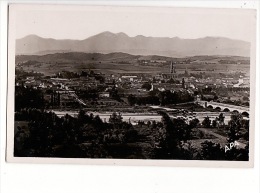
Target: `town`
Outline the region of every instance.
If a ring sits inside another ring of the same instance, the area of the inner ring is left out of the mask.
[[[250,86],[249,69],[250,61],[246,58],[213,58],[200,56],[191,58],[175,59],[160,57],[149,59],[142,57],[131,60],[116,59],[104,60],[95,60],[70,63],[53,61],[44,61],[17,59],[15,83],[15,155],[20,156],[31,156],[117,158],[156,159],[173,159],[248,160]],[[235,142],[239,145],[227,152],[223,151],[226,144]],[[116,69],[117,66],[129,67],[126,71]],[[44,135],[33,133],[37,127]],[[102,69],[107,65],[114,65],[109,69]],[[57,126],[64,128],[60,131]],[[66,149],[72,150],[68,153]],[[68,68],[74,65],[73,69]]]

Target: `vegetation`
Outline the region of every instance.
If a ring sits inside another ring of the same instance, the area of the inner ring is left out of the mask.
[[[208,116],[206,117],[205,118],[202,123],[202,125],[206,128],[210,128],[211,126],[211,121]]]
[[[145,83],[142,85],[142,89],[143,88],[149,91],[151,88],[152,87],[150,83]]]
[[[171,119],[166,113],[162,113],[163,133],[162,133],[158,149],[157,148],[155,157],[161,159],[178,159],[181,153],[180,149],[181,147],[181,143],[186,141],[191,138],[191,131],[193,124],[189,125],[185,123],[185,120],[179,118],[177,119]]]
[[[224,148],[225,144],[241,141],[245,145],[249,139],[249,120],[242,118],[250,116],[245,111],[242,115],[237,112],[232,115],[229,123],[225,125],[225,117],[220,108],[213,109],[213,107],[205,109],[194,102],[194,97],[198,95],[204,100],[214,101],[224,103],[249,106],[249,88],[231,88],[223,86],[215,86],[210,83],[213,79],[229,78],[229,72],[220,72],[210,67],[223,69],[224,64],[220,66],[216,64],[222,59],[217,56],[213,57],[209,56],[192,57],[184,59],[162,58],[166,62],[158,64],[156,62],[143,64],[147,58],[142,56],[133,56],[121,53],[108,54],[63,53],[46,56],[17,56],[15,99],[15,119],[16,123],[15,134],[15,156],[48,157],[112,158],[161,159],[230,160],[248,160],[248,144],[245,148],[235,147],[226,153]],[[160,113],[162,121],[141,120],[137,122],[124,121],[122,115],[115,112],[121,112],[149,114]],[[67,114],[63,117],[58,117],[48,109],[60,109],[72,110],[85,109],[79,111],[78,115],[73,117]],[[200,122],[193,114],[206,111],[219,112],[212,120],[207,116]],[[171,78],[161,75],[169,71],[169,65],[171,60],[175,61],[177,78]],[[120,75],[130,75],[130,72],[143,72],[143,76],[132,73],[137,77],[134,81],[126,80],[121,80]],[[111,112],[109,119],[104,121],[99,117],[87,112]],[[151,109],[149,105],[157,105],[174,109],[170,112]],[[60,94],[57,90],[65,91],[69,89],[74,90],[76,94]],[[228,65],[232,66],[232,58],[222,58],[224,63],[228,61]],[[66,68],[73,65],[72,71],[61,71],[60,68]],[[244,72],[231,74],[238,78],[244,76]],[[206,68],[198,70],[197,66],[202,66]],[[54,81],[50,78],[61,78]],[[209,86],[205,86],[205,82],[209,82]],[[185,84],[186,78],[190,79]],[[228,108],[224,112],[228,114]],[[188,72],[187,67],[192,70]],[[243,60],[238,58],[233,60]],[[38,72],[43,72],[46,76]],[[155,56],[146,56],[151,58]]]
[[[38,90],[31,88],[27,88],[16,86],[15,89],[15,111],[19,111],[23,108],[34,108],[43,109],[45,104],[45,103],[42,90]]]
[[[185,119],[179,118],[172,119],[165,113],[161,112],[162,118],[161,122],[150,122],[145,123],[140,121],[136,126],[122,120],[122,115],[113,112],[107,122],[103,122],[99,117],[81,110],[76,118],[66,115],[60,118],[53,113],[30,108],[16,113],[15,118],[16,121],[24,121],[28,123],[28,128],[18,126],[15,136],[15,156],[40,157],[73,157],[82,158],[86,157],[91,158],[139,158],[162,159],[194,159],[217,160],[248,160],[248,146],[244,149],[235,147],[227,152],[220,144],[209,141],[205,141],[201,143],[201,148],[195,148],[190,142],[197,133],[193,133],[199,125],[199,119],[192,119],[188,124]],[[234,125],[238,130],[237,123],[244,127],[249,125],[247,121],[242,121],[238,115],[234,115],[229,124],[231,133],[230,136],[233,136]],[[143,145],[149,143],[152,143],[145,151]]]
[[[93,116],[93,114],[86,114],[83,110],[79,112],[78,117],[72,117],[68,115],[61,118],[57,117],[53,112],[44,112],[34,109],[27,109],[15,114],[15,119],[18,120],[28,121],[28,136],[24,137],[23,144],[19,143],[21,137],[19,133],[15,136],[15,156],[52,157],[98,157],[100,158],[110,156],[106,150],[109,146],[110,143],[123,143],[132,139],[134,134],[131,124],[122,121],[121,116],[115,113],[110,116],[109,123],[105,123],[97,116]]]
[[[228,135],[228,139],[227,139],[229,143],[234,142],[240,138],[241,136],[242,119],[243,119],[241,114],[236,113],[231,115],[231,120],[230,120],[228,125],[229,129]]]

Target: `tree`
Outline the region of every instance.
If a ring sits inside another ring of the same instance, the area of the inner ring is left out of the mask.
[[[161,120],[163,127],[160,134],[159,144],[159,148],[157,149],[156,150],[156,156],[154,157],[162,159],[163,158],[167,159],[175,157],[178,152],[178,147],[179,141],[176,134],[176,129],[175,131],[173,123],[167,113],[161,112],[162,117]]]
[[[211,121],[208,116],[206,117],[205,118],[202,122],[202,125],[206,128],[210,128],[211,124]]]
[[[139,126],[141,127],[145,124],[144,121],[139,120],[138,123]]]
[[[240,130],[242,125],[242,123],[241,125],[243,119],[242,115],[238,113],[235,113],[231,115],[231,119],[228,124],[229,128],[228,137],[227,139],[229,143],[234,142],[240,138],[241,136]]]
[[[217,124],[217,118],[213,120],[212,121],[212,127],[215,128],[216,128]]]
[[[85,121],[86,114],[84,110],[80,110],[78,114],[78,120],[80,125],[83,125]]]
[[[249,141],[249,120],[244,120],[243,118],[242,123],[242,127],[244,127],[246,131],[243,136],[244,136],[244,139],[248,141]]]
[[[155,120],[153,120],[152,123],[152,129],[155,129],[157,126],[157,124]]]
[[[128,97],[128,102],[131,106],[135,104],[136,104],[136,97],[133,95],[131,93]]]
[[[196,118],[191,120],[190,120],[189,124],[191,127],[192,128],[196,128],[198,125],[200,121]]]
[[[99,131],[103,129],[103,122],[99,116],[100,115],[96,115],[93,120],[95,128],[98,130],[96,131]]]
[[[45,101],[43,96],[43,92],[40,90],[39,90],[32,88],[26,88],[18,86],[16,86],[15,89],[15,111],[19,111],[23,108],[32,108],[43,109],[45,105]]]
[[[191,138],[191,133],[192,127],[186,123],[184,119],[179,118],[175,119],[171,119],[168,115],[167,113],[161,112],[162,116],[162,122],[163,126],[162,130],[163,132],[161,135],[159,144],[159,148],[156,153],[156,157],[162,159],[162,158],[166,158],[175,159],[180,157],[181,155],[181,144]]]
[[[147,124],[148,128],[150,128],[151,122],[152,121],[148,121]]]
[[[185,142],[191,138],[191,129],[194,128],[195,125],[188,125],[185,120],[186,119],[180,118],[176,118],[178,119],[174,119],[172,120],[174,127],[174,128],[176,131],[176,137],[177,137],[179,141],[183,141]]]
[[[224,160],[225,158],[225,154],[223,148],[221,148],[220,144],[211,142],[206,140],[205,142],[201,143],[202,148],[201,151],[201,155],[202,159],[207,160]]]
[[[142,88],[147,89],[145,90],[150,90],[152,87],[150,83],[144,83],[142,86]]]
[[[136,139],[138,135],[138,134],[137,130],[131,129],[129,130],[127,130],[124,136],[124,142],[134,142]]]
[[[225,117],[223,113],[220,113],[218,119],[220,126],[225,126],[224,119],[225,121]]]
[[[112,98],[120,102],[122,101],[119,95],[118,94],[118,90],[115,86],[115,84],[110,91],[110,94],[111,98]]]
[[[249,159],[249,148],[248,144],[244,147],[246,148],[240,148],[234,147],[230,149],[230,150],[225,153],[225,159],[228,160],[244,161],[248,161]]]
[[[183,77],[182,79],[182,87],[184,90],[185,86],[185,81]]]
[[[122,119],[123,121],[123,119],[120,113],[118,115],[115,111],[114,114],[113,112],[111,116],[110,114],[109,122],[114,125],[115,128],[119,129],[119,128],[123,122]]]

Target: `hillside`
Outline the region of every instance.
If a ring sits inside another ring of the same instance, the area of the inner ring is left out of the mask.
[[[249,57],[233,56],[196,56],[180,58],[176,58],[154,55],[143,56],[141,55],[133,55],[119,52],[106,54],[98,53],[93,53],[73,52],[63,52],[65,53],[60,53],[41,55],[20,55],[16,56],[16,63],[19,63],[29,61],[46,62],[44,63],[52,62],[50,63],[61,62],[96,62],[98,61],[117,62],[123,61],[128,62],[133,62],[143,60],[173,61],[173,62],[189,60],[192,62],[202,62],[200,61],[208,62],[225,60],[226,61],[249,61]]]
[[[147,37],[139,35],[134,37],[130,37],[124,33],[118,33],[104,32],[82,40],[59,40],[48,38],[44,38],[34,35],[30,35],[16,41],[16,55],[40,55],[57,52],[61,53],[64,52],[75,52],[98,53],[106,54],[107,53],[122,52],[134,55],[155,55],[173,57],[184,57],[202,55],[220,55],[243,56],[250,56],[250,43],[244,41],[231,39],[220,37],[208,37],[196,39],[183,39],[176,37]]]
[[[105,61],[119,61],[123,60],[128,61],[136,60],[141,56],[137,56],[124,53],[113,53],[107,54],[97,53],[93,53],[73,52],[63,52],[65,53],[60,53],[41,55],[20,55],[16,56],[16,63],[24,62],[29,61],[46,62],[44,63],[52,62],[50,63],[61,62],[86,62]]]
[[[52,75],[61,71],[68,71],[79,72],[89,70],[91,69],[105,74],[124,73],[151,73],[155,74],[160,73],[165,73],[169,72],[170,61],[173,61],[175,66],[179,73],[187,69],[191,71],[205,70],[206,69],[212,71],[212,69],[218,70],[215,73],[231,70],[249,72],[250,65],[250,61],[248,57],[228,56],[197,56],[181,58],[176,58],[154,55],[145,56],[139,55],[132,55],[124,53],[111,53],[109,54],[95,53],[69,52],[67,53],[59,53],[43,55],[44,56],[36,55],[20,55],[16,56],[16,64],[20,67],[29,72],[34,71],[42,73],[46,75]]]

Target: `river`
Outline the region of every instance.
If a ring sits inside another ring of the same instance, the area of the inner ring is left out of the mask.
[[[121,113],[123,120],[124,121],[129,122],[129,121],[133,124],[137,124],[138,121],[142,121],[146,122],[150,121],[154,121],[158,122],[161,121],[161,115],[160,115],[153,113],[123,113],[125,112]],[[189,114],[191,115],[182,116],[184,115],[170,115],[170,117],[174,118],[183,117],[189,120],[196,118],[199,119],[200,122],[202,122],[207,115],[211,120],[212,120],[219,116],[220,112],[193,112],[193,115]],[[108,122],[109,119],[112,112],[87,112],[89,113],[93,113],[94,116],[99,115],[99,116],[103,121]],[[54,112],[57,116],[61,117],[67,114],[72,116],[75,117],[78,115],[78,111],[62,111],[55,110],[51,111]],[[230,119],[230,113],[223,112],[223,113],[225,116],[225,124],[228,124],[228,122]]]

